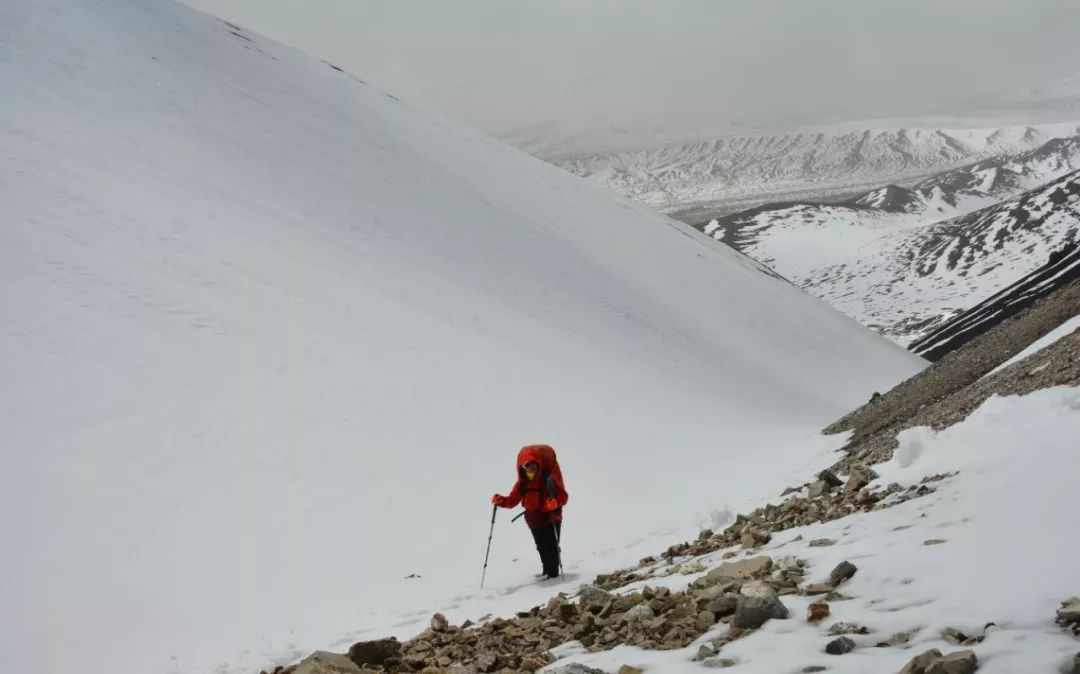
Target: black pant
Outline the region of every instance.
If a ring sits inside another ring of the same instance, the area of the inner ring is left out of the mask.
[[[545,523],[531,530],[543,567],[543,574],[552,579],[560,575],[560,555],[558,538],[561,534],[561,521]]]

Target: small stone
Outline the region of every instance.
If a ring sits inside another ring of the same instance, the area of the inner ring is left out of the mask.
[[[520,669],[524,671],[535,671],[544,667],[547,663],[542,659],[532,656],[527,656],[522,659],[520,666]]]
[[[943,539],[929,539],[923,542],[923,546],[931,546],[943,544],[947,541]]]
[[[831,593],[833,589],[833,586],[828,584],[811,584],[804,587],[802,591],[803,595],[813,596]]]
[[[442,613],[435,613],[431,619],[431,629],[436,632],[444,632],[448,630],[449,624],[447,619]]]
[[[825,650],[826,653],[832,655],[842,655],[855,650],[856,646],[854,641],[847,637],[840,637],[831,641],[826,645]]]
[[[729,658],[721,658],[715,657],[704,660],[701,664],[706,667],[713,668],[726,668],[734,666],[737,662],[736,660]]]
[[[850,494],[858,491],[867,485],[869,482],[878,477],[877,473],[863,464],[854,464],[851,469],[846,483],[843,488],[844,492]]]
[[[857,567],[849,561],[843,561],[834,568],[830,574],[829,578],[831,583],[834,587],[853,577],[857,571]]]
[[[976,654],[970,650],[964,650],[951,653],[943,656],[930,665],[926,674],[971,674],[977,670],[978,666]]]
[[[695,581],[694,586],[700,588],[706,588],[724,581],[733,580],[746,580],[766,574],[772,569],[773,562],[770,556],[757,556],[734,562],[726,562],[710,571],[704,576]]]
[[[822,470],[816,477],[827,484],[831,487],[840,487],[844,482],[833,472],[829,470]]]
[[[828,603],[824,602],[815,602],[809,605],[807,615],[807,622],[819,622],[830,615],[830,608]]]
[[[757,548],[768,543],[771,539],[771,535],[765,532],[751,531],[743,534],[741,540],[742,547],[745,549]]]
[[[971,674],[977,670],[978,665],[975,653],[969,650],[955,652],[943,656],[939,650],[931,649],[915,657],[901,670],[900,674]]]
[[[348,658],[357,665],[381,665],[389,659],[401,657],[401,643],[394,637],[386,639],[358,642],[352,645],[348,653]]]
[[[930,649],[914,657],[905,665],[899,674],[926,674],[930,665],[940,659],[942,654],[938,649]]]
[[[606,674],[604,671],[596,668],[586,666],[579,663],[570,663],[556,669],[550,670],[550,674]]]
[[[697,615],[695,626],[699,632],[705,632],[716,623],[716,615],[710,611],[706,610],[701,610]]]
[[[604,605],[611,600],[611,595],[606,591],[594,585],[582,585],[578,592],[582,606]]]
[[[698,540],[706,540],[713,537],[714,533],[711,529],[704,529],[699,533]]]
[[[1080,597],[1071,597],[1061,603],[1061,608],[1058,609],[1056,614],[1058,624],[1063,626],[1075,623],[1080,623]]]
[[[748,597],[773,597],[777,596],[777,592],[769,585],[763,581],[759,580],[753,580],[744,584],[740,590],[740,595]]]
[[[737,607],[731,621],[732,626],[741,629],[754,629],[758,628],[771,618],[786,619],[789,615],[788,610],[777,597],[750,597],[740,596],[737,601]]]
[[[647,604],[643,603],[635,606],[629,610],[624,614],[624,618],[628,621],[631,622],[651,619],[655,617],[655,611]]]
[[[618,669],[618,674],[643,674],[644,669],[628,665],[623,665]]]
[[[946,627],[942,632],[942,636],[945,641],[958,645],[963,643],[968,640],[968,636],[953,627]]]
[[[810,540],[809,545],[811,547],[826,547],[834,545],[835,541],[833,539],[825,538],[818,539]]]
[[[828,633],[833,636],[840,636],[850,634],[855,634],[864,635],[869,633],[869,629],[867,627],[845,622],[838,622],[831,625],[828,629]]]
[[[808,496],[812,499],[817,498],[829,493],[832,489],[826,481],[818,480],[811,484],[808,490]]]
[[[736,611],[738,600],[738,596],[733,593],[728,593],[710,601],[705,608],[719,618],[725,617],[731,615]]]
[[[699,648],[694,660],[699,662],[715,656],[718,652],[716,648],[711,645],[706,643],[699,646]]]
[[[817,665],[809,666],[805,667],[800,671],[806,674],[809,674],[826,671],[828,667]]]
[[[362,670],[346,656],[322,651],[317,651],[300,662],[293,671],[293,674],[359,674]]]

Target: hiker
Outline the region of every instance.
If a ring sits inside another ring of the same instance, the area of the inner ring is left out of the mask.
[[[561,533],[562,507],[567,503],[568,497],[554,450],[549,445],[529,445],[521,449],[517,457],[516,467],[518,476],[517,481],[507,497],[496,493],[492,498],[493,505],[505,508],[515,508],[520,502],[525,510],[525,519],[532,533],[543,567],[542,575],[549,579],[558,577],[560,573],[559,537]]]

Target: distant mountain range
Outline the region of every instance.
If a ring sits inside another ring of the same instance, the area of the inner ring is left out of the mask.
[[[1051,139],[1080,133],[1080,125],[1073,122],[1047,125],[970,129],[919,128],[818,130],[772,135],[737,136],[619,153],[573,157],[553,160],[560,167],[693,224],[704,224],[716,217],[764,204],[786,201],[844,199],[888,183],[909,187],[948,170],[1006,156],[1010,157],[1041,148]]]
[[[777,272],[860,321],[904,344],[921,338],[943,322],[1025,276],[1043,264],[1050,253],[1080,237],[1080,134],[1048,140],[1035,148],[995,156],[921,180],[910,187],[888,184],[835,203],[792,202],[771,204],[713,219],[702,230],[774,268]]]

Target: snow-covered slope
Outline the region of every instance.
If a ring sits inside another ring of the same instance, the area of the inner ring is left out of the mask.
[[[771,202],[841,197],[888,183],[913,183],[923,178],[980,160],[1035,149],[1053,138],[1077,132],[1077,123],[1032,126],[968,129],[914,128],[814,130],[775,135],[741,136],[613,154],[563,158],[555,161],[562,168],[689,222],[707,222],[710,218]]]
[[[1039,267],[1051,251],[1077,238],[1076,171],[1080,166],[1080,135],[1052,140],[1036,149],[1015,155],[981,162],[932,177],[908,189],[890,184],[837,204],[801,203],[774,204],[716,219],[703,228],[707,233],[772,266],[777,272],[867,324],[903,342],[920,337],[940,321],[976,303]]]
[[[329,66],[167,0],[42,1],[0,4],[0,142],[5,162],[0,188],[0,420],[4,469],[0,483],[1,668],[12,671],[167,672],[249,671],[297,650],[372,629],[410,631],[431,608],[528,605],[546,589],[511,592],[535,571],[529,535],[500,517],[486,592],[477,592],[493,492],[510,486],[516,449],[527,442],[551,442],[559,450],[571,495],[564,538],[569,579],[632,560],[639,547],[691,530],[710,511],[752,502],[806,451],[800,439],[868,395],[921,368],[921,362],[713,240],[466,129],[410,108]]]

